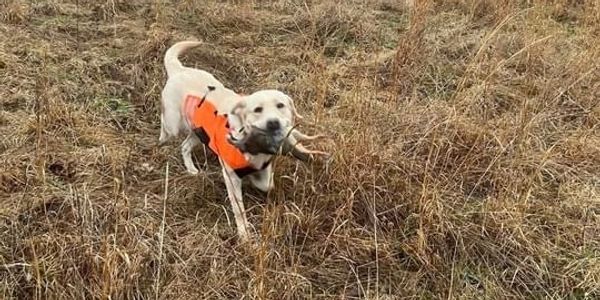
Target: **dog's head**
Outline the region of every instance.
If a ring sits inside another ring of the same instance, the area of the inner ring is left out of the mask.
[[[300,117],[297,113],[292,99],[284,93],[276,90],[263,90],[244,97],[232,110],[231,114],[237,116],[247,134],[251,133],[254,130],[260,130],[273,138],[273,140],[283,140],[294,125],[294,117]]]
[[[292,98],[277,90],[263,90],[246,97],[232,109],[231,116],[236,116],[229,121],[235,121],[228,141],[243,151],[252,154],[276,154],[281,150],[282,154],[289,154],[303,161],[308,161],[314,155],[329,155],[321,151],[308,149],[299,143],[300,141],[313,140],[323,136],[307,136],[294,128],[294,120],[304,118],[297,113]]]

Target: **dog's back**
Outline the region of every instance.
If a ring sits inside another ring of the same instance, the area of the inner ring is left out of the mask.
[[[161,107],[161,134],[159,141],[161,144],[167,141],[170,137],[178,136],[180,132],[188,132],[189,129],[185,120],[182,116],[182,105],[187,95],[203,95],[207,90],[208,86],[216,87],[220,89],[224,89],[224,85],[211,74],[205,71],[183,66],[178,57],[188,49],[201,45],[201,42],[193,41],[183,41],[175,44],[167,50],[164,60],[165,67],[168,78],[162,92]]]

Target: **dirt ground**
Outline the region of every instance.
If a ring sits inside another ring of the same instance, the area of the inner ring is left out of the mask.
[[[460,0],[276,1],[58,0],[0,0],[0,294],[2,299],[576,299],[600,299],[600,2],[591,0]],[[168,46],[185,39],[199,39],[206,43],[181,57],[185,64],[207,70],[240,94],[274,87],[291,95],[306,120],[300,125],[306,133],[322,132],[331,137],[315,145],[333,154],[331,160],[304,163],[282,156],[275,161],[275,189],[267,195],[245,186],[244,199],[255,236],[252,244],[239,243],[217,160],[198,148],[195,154],[200,176],[186,175],[177,140],[159,149],[159,96],[166,74],[161,60]]]

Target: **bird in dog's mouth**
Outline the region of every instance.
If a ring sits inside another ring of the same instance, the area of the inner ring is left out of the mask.
[[[312,154],[327,154],[323,152],[307,149],[296,140],[297,135],[305,136],[296,129],[292,128],[286,132],[282,132],[281,130],[266,130],[252,125],[251,130],[250,130],[240,139],[236,139],[231,136],[230,135],[229,142],[238,148],[243,152],[249,153],[254,155],[259,154],[264,154],[275,155],[279,153],[284,154],[290,154],[294,157],[302,161],[308,161]]]
[[[267,154],[276,155],[286,136],[279,131],[272,131],[263,129],[256,126],[251,126],[249,132],[246,132],[242,139],[235,139],[231,138],[230,142],[237,147],[243,152],[249,153],[254,155],[259,154]]]

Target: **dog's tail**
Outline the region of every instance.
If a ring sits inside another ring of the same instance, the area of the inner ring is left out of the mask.
[[[166,52],[164,59],[165,68],[168,76],[171,76],[181,70],[185,68],[179,60],[178,56],[186,50],[192,48],[201,44],[203,42],[197,41],[182,41],[184,42],[179,42],[170,47]]]

